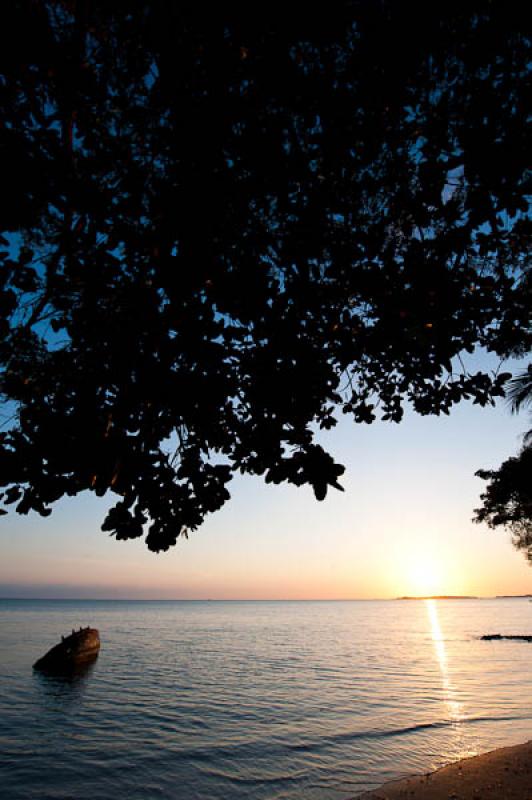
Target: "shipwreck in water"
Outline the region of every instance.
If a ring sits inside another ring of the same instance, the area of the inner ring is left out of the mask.
[[[88,664],[97,658],[100,648],[100,639],[98,630],[89,626],[78,630],[72,630],[71,634],[66,637],[62,636],[60,642],[52,648],[34,664],[34,669],[53,672],[73,670],[82,665]]]

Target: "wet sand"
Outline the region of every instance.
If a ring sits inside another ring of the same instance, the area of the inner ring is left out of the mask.
[[[477,756],[465,759],[446,766],[432,773],[416,776],[385,784],[381,788],[362,794],[358,800],[532,800],[532,741],[515,746],[502,748]]]

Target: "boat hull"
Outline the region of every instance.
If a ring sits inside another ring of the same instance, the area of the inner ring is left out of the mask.
[[[87,627],[74,632],[70,635],[62,638],[61,642],[53,647],[42,657],[35,662],[34,669],[47,672],[68,671],[92,661],[98,656],[100,648],[100,641],[98,629]]]

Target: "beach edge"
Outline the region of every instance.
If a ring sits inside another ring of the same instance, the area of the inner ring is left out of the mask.
[[[477,755],[464,758],[446,765],[432,772],[391,781],[377,788],[352,797],[351,800],[399,800],[405,798],[409,800],[447,800],[451,798],[462,800],[499,800],[503,797],[507,800],[532,800],[532,739],[516,745],[505,746]]]

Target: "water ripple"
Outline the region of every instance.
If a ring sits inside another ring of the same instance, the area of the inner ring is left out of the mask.
[[[424,603],[104,603],[0,601],[0,782],[8,800],[71,800],[153,800],[197,799],[234,800],[330,800],[353,795],[399,775],[431,769],[461,756],[531,737],[532,719],[529,650],[510,641],[494,649],[477,638],[487,630],[530,632],[529,603],[516,601],[483,601]],[[30,664],[66,630],[89,622],[102,630],[103,648],[92,670],[72,681],[44,677],[31,672]]]

